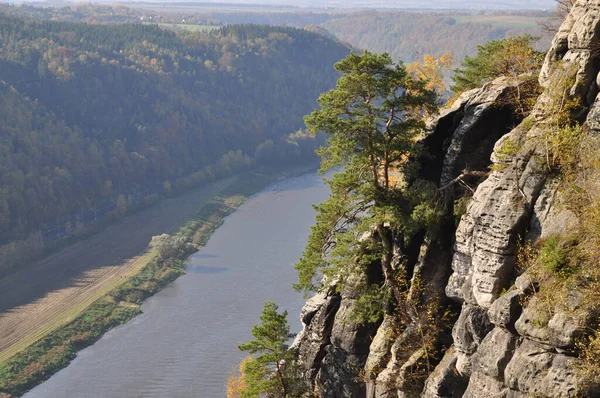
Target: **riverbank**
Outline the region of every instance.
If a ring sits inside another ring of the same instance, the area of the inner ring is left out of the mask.
[[[256,170],[239,176],[236,181],[221,191],[220,196],[214,200],[205,204],[195,218],[179,230],[178,235],[185,238],[190,245],[185,253],[174,259],[159,260],[155,257],[134,277],[126,281],[96,302],[73,321],[49,334],[24,351],[0,365],[0,390],[14,395],[19,395],[47,378],[59,369],[65,366],[74,358],[76,351],[96,341],[108,330],[131,319],[140,313],[139,305],[147,297],[155,293],[183,273],[182,262],[185,257],[202,246],[227,215],[234,211],[249,195],[261,190],[270,183],[286,176],[306,172],[306,168],[276,172],[272,170]]]

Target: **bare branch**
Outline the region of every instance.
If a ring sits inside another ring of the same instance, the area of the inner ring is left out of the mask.
[[[485,177],[489,176],[490,172],[481,171],[477,171],[463,170],[463,172],[447,184],[437,190],[440,192],[443,191],[451,187],[457,183],[461,183],[466,185],[466,184],[463,179],[463,178],[468,177]]]

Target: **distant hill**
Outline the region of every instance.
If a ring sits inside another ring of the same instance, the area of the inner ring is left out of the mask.
[[[540,23],[546,22],[551,13],[543,11],[463,11],[427,12],[380,10],[358,10],[314,8],[310,9],[286,6],[240,5],[219,3],[164,2],[158,3],[140,2],[130,3],[131,7],[85,3],[74,4],[59,8],[24,6],[17,7],[0,4],[0,11],[14,15],[37,19],[93,23],[155,23],[174,30],[203,30],[229,24],[264,24],[278,26],[284,25],[302,28],[331,37],[335,36],[359,49],[390,53],[395,59],[410,62],[425,53],[438,54],[453,53],[457,61],[461,61],[466,55],[473,55],[478,45],[494,39],[527,33],[541,37]],[[538,44],[540,51],[548,48],[550,40],[548,36]]]
[[[423,13],[383,11],[377,12],[372,11],[341,15],[325,22],[320,25],[343,41],[349,43],[358,48],[378,52],[388,52],[395,59],[410,62],[421,58],[425,54],[440,55],[444,53],[452,53],[458,62],[468,55],[474,55],[478,46],[492,40],[526,33],[538,36],[542,33],[537,23],[547,19],[543,16],[517,14],[486,15]],[[539,44],[543,48],[548,48],[549,38]]]
[[[302,135],[287,136],[303,126],[303,117],[317,106],[316,97],[333,86],[338,77],[332,65],[350,52],[348,48],[323,36],[294,28],[241,25],[233,25],[210,32],[175,32],[144,24],[97,25],[27,20],[0,15],[0,242],[24,237],[33,232],[62,234],[92,212],[107,207],[118,213],[160,195],[183,189],[247,167],[255,161],[295,161],[301,154]]]
[[[367,8],[371,9],[378,8],[415,9],[500,9],[508,10],[525,9],[552,9],[555,5],[554,0],[435,0],[343,0],[345,1],[337,0],[203,0],[194,4],[204,3],[209,4],[236,4],[240,6],[257,5],[255,4],[274,6],[281,8],[286,7],[293,7],[336,8]],[[182,3],[178,0],[163,1],[160,3]]]

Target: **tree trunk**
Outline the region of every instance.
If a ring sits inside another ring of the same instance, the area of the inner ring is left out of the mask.
[[[383,247],[383,251],[381,259],[381,264],[386,284],[390,287],[395,298],[398,302],[402,301],[402,297],[400,289],[398,288],[392,266],[393,254],[393,247],[391,231],[382,224],[378,224],[376,228],[380,240]]]
[[[288,397],[287,387],[284,376],[283,376],[280,365],[280,360],[276,360],[276,371],[278,379],[279,379],[282,386],[283,397],[286,398]]]

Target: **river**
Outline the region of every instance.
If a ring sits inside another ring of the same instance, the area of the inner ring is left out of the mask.
[[[65,398],[182,397],[221,398],[225,396],[225,383],[230,372],[244,355],[236,346],[251,339],[251,327],[258,322],[263,303],[268,300],[275,300],[281,309],[289,312],[288,320],[294,333],[300,330],[299,312],[304,302],[302,295],[294,292],[291,285],[296,279],[294,264],[301,254],[315,216],[311,205],[325,200],[329,192],[318,174],[308,174],[274,184],[251,198],[225,220],[224,224],[214,233],[205,247],[188,260],[186,274],[144,303],[142,309],[144,313],[125,325],[116,328],[106,334],[95,344],[81,351],[69,366],[26,394],[26,398],[57,397]]]

